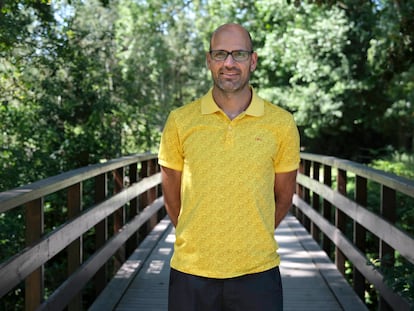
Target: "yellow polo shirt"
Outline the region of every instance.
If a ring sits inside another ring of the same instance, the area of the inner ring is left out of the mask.
[[[275,172],[287,172],[297,169],[299,162],[299,136],[292,115],[286,111],[258,97],[254,90],[251,103],[245,111],[233,120],[229,119],[214,101],[211,89],[205,96],[170,113],[163,132],[159,153],[159,164],[182,172],[181,195],[181,208],[176,229],[176,239],[171,267],[182,272],[211,278],[229,278],[247,274],[265,271],[279,265],[280,259],[276,251],[278,246],[274,238],[274,217],[275,213],[274,190],[274,180]]]

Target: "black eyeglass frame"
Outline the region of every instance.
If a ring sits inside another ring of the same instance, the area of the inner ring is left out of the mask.
[[[237,62],[240,62],[247,61],[247,60],[254,52],[253,50],[247,51],[249,50],[234,50],[230,51],[224,50],[210,50],[209,53],[212,59],[216,61],[225,61],[229,55],[231,55],[232,59]],[[232,55],[236,52],[244,52],[248,53],[248,55],[246,59],[242,60],[238,60]],[[212,54],[215,52],[222,52],[226,53],[226,55],[224,59],[220,60],[214,58]]]

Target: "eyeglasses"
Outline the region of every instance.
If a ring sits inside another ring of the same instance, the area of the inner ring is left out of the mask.
[[[234,61],[238,62],[242,62],[246,61],[253,52],[254,51],[239,50],[229,51],[231,52],[224,50],[210,50],[209,53],[212,59],[216,61],[224,61],[227,59],[228,55],[231,55]]]

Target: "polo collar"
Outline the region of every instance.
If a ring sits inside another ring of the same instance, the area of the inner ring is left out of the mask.
[[[245,111],[246,115],[254,116],[258,117],[264,115],[264,100],[258,96],[254,89],[251,86],[252,94],[252,99],[250,104]],[[212,87],[201,99],[201,114],[212,114],[216,112],[221,110],[219,106],[215,102],[212,95]]]

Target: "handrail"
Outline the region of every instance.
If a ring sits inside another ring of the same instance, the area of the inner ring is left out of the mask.
[[[162,209],[163,205],[160,187],[161,180],[156,154],[142,154],[124,157],[77,169],[18,188],[0,194],[0,212],[6,212],[23,207],[26,215],[26,247],[13,256],[0,264],[0,298],[25,281],[25,310],[59,310],[68,307],[69,310],[82,310],[82,290],[85,285],[92,282],[96,295],[104,288],[108,278],[108,269],[112,266],[114,272],[136,248],[145,235],[165,214]],[[45,267],[57,257],[67,261],[68,274],[64,281],[45,299]],[[55,229],[45,233],[45,201],[51,200],[57,205],[62,196],[62,190],[66,196],[64,205],[68,212],[61,224],[52,223]],[[87,250],[84,244],[94,245],[92,250]],[[56,197],[48,199],[51,194]]]
[[[326,156],[302,152],[300,157],[304,160],[318,162],[318,163],[332,167],[346,171],[352,172],[361,177],[365,177],[366,178],[384,185],[393,189],[395,189],[404,194],[414,197],[414,181],[409,179],[398,176],[394,174],[375,169],[362,164],[351,161],[330,156]]]
[[[151,159],[154,159],[155,155],[147,153],[138,155],[126,156],[101,163],[79,168],[26,185],[8,191],[0,192],[0,212],[4,212],[17,206],[25,204],[33,199],[45,196],[58,191],[85,180],[92,178],[105,172],[109,172],[134,163],[147,161]]]
[[[363,301],[367,282],[374,285],[380,296],[380,309],[386,309],[390,306],[399,310],[410,310],[412,306],[409,301],[393,291],[389,286],[381,273],[381,268],[389,268],[393,266],[396,259],[395,255],[396,251],[409,262],[414,263],[414,237],[396,226],[397,196],[404,196],[414,199],[414,181],[381,171],[356,163],[338,158],[306,153],[301,153],[301,166],[297,181],[297,192],[294,197],[294,212],[299,219],[312,234],[328,254],[332,254],[332,243],[334,247],[334,257],[338,270],[345,276],[345,261],[351,261],[353,268],[352,282],[354,289]],[[376,213],[367,207],[368,191],[369,183],[378,183],[380,190],[379,196],[381,200],[379,209],[380,213]],[[370,260],[366,255],[369,248],[375,248],[381,263],[380,269],[366,263]],[[347,182],[350,177],[355,179],[355,194],[352,200],[346,188]],[[368,246],[368,232],[379,240],[378,245],[373,247],[372,243]],[[332,169],[336,169],[336,190],[332,186]]]

